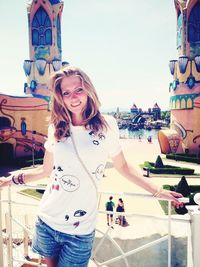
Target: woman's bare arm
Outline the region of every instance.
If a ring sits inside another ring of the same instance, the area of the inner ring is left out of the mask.
[[[182,197],[182,194],[172,191],[170,191],[162,189],[162,190],[156,185],[148,179],[145,178],[141,175],[139,173],[132,165],[128,164],[128,163],[125,158],[123,152],[121,152],[113,158],[113,162],[114,166],[118,171],[121,174],[129,180],[134,183],[143,188],[149,192],[154,196],[159,194],[159,197],[165,199],[173,201],[175,205],[180,205],[180,203],[178,200],[178,198]]]
[[[51,173],[53,169],[53,153],[46,151],[44,156],[43,165],[35,169],[34,169],[23,171],[23,179],[25,183],[31,182],[37,180],[50,176]],[[14,173],[8,177],[1,177],[0,180],[0,187],[4,187],[7,186],[12,183],[12,178],[15,173]],[[19,171],[16,172],[16,176],[17,178],[18,173],[19,175]],[[15,181],[16,179],[15,177]]]

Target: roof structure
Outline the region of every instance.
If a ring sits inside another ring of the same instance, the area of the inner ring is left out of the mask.
[[[135,103],[133,103],[132,108],[137,108],[137,107]]]
[[[59,0],[49,0],[49,1],[52,5],[57,4],[63,1]]]
[[[157,103],[155,103],[153,108],[160,108]]]
[[[53,5],[63,2],[62,0],[49,0],[50,4]],[[30,5],[32,4],[33,0],[27,0],[27,4]]]

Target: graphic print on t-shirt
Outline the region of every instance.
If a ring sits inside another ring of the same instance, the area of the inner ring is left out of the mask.
[[[65,220],[68,221],[69,219],[69,215],[65,215]]]
[[[65,175],[61,177],[60,180],[61,185],[64,190],[68,192],[72,192],[76,191],[79,187],[80,186],[80,182],[78,178],[72,175]]]
[[[103,133],[99,133],[98,136],[100,140],[104,140],[105,139],[105,135]]]
[[[76,229],[78,226],[79,226],[80,222],[78,221],[73,224]]]
[[[101,141],[105,139],[105,135],[103,133],[99,133],[97,136],[94,131],[90,131],[89,134],[92,138],[92,141],[94,145],[98,145],[102,142]]]
[[[63,169],[61,166],[56,167],[54,166],[55,173],[54,180],[52,184],[52,190],[56,190],[59,191],[60,189],[60,184],[64,190],[68,192],[72,192],[76,191],[79,187],[80,186],[80,182],[78,178],[73,175],[62,175],[64,170]]]
[[[104,172],[104,166],[105,165],[101,164],[100,165],[99,164],[94,172],[92,172],[99,181],[102,177]]]
[[[85,215],[86,215],[87,212],[83,210],[78,210],[74,212],[74,217],[81,217]],[[65,220],[68,221],[69,220],[69,216],[67,213],[65,216]]]
[[[60,189],[60,184],[58,180],[59,176],[58,174],[60,174],[55,171],[56,170],[59,172],[62,172],[63,170],[59,165],[56,169],[56,165],[55,167],[54,165],[53,169],[55,173],[54,181],[53,182],[51,188],[52,190],[56,190],[59,191]]]
[[[59,191],[60,187],[59,183],[57,178],[55,176],[54,181],[54,183],[52,185],[52,190],[56,190]]]
[[[76,210],[78,211],[74,212],[74,217],[80,217],[84,216],[87,212],[83,210]]]

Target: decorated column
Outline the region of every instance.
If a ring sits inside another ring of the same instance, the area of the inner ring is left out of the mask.
[[[31,0],[27,5],[28,19],[29,41],[29,53],[30,59],[24,61],[24,70],[27,77],[27,81],[24,86],[24,90],[26,94],[31,94],[36,97],[38,96],[46,98],[48,100],[49,95],[48,84],[48,79],[51,73],[60,69],[64,65],[68,62],[62,62],[61,34],[61,20],[63,8],[63,1],[57,0]]]
[[[172,152],[176,153],[180,152],[191,153],[199,153],[200,149],[200,124],[199,120],[200,116],[200,0],[174,0],[177,19],[177,44],[178,58],[170,60],[169,65],[172,76],[172,81],[169,86],[170,96],[171,123],[170,130],[166,131],[160,131],[158,136],[162,153],[168,153]]]

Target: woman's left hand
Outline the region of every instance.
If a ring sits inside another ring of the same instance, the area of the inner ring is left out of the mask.
[[[172,202],[172,206],[177,208],[185,206],[184,205],[184,203],[178,200],[180,198],[184,196],[180,193],[174,191],[170,191],[168,190],[162,189],[160,192],[158,197],[166,200],[171,200]]]

